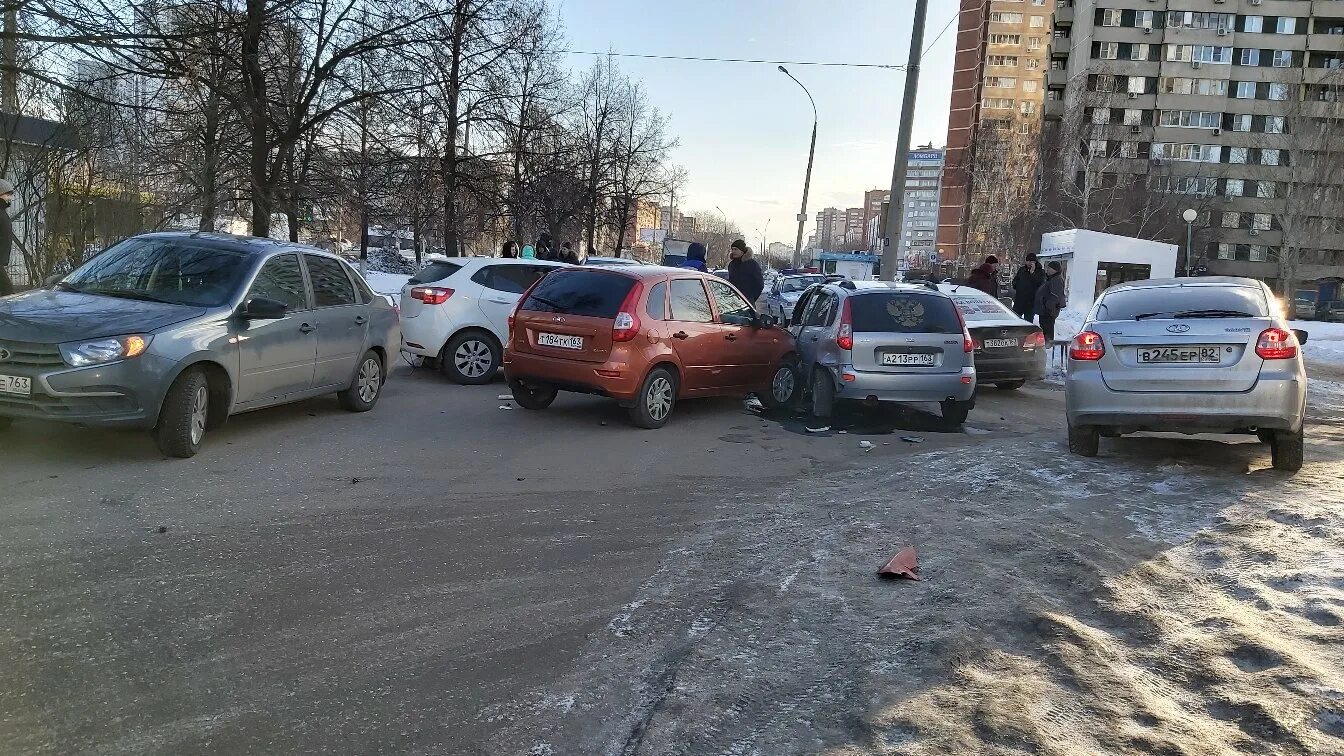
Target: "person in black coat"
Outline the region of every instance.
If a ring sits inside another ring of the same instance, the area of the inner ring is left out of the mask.
[[[13,284],[8,272],[8,268],[11,263],[14,237],[12,221],[9,211],[10,206],[13,201],[15,189],[12,183],[6,180],[0,179],[0,297],[7,296],[13,293]]]
[[[759,264],[754,260],[753,253],[744,240],[739,239],[732,242],[728,267],[728,281],[740,291],[754,307],[763,292],[764,284],[763,273]]]
[[[999,266],[998,258],[991,254],[986,257],[984,263],[971,271],[966,280],[965,285],[982,291],[997,299],[999,295],[998,270]]]
[[[1014,292],[1014,312],[1027,321],[1032,322],[1035,312],[1035,297],[1037,292],[1046,279],[1046,275],[1033,252],[1026,255],[1025,262],[1019,269],[1012,280],[1012,285]]]
[[[1066,303],[1066,293],[1061,264],[1055,260],[1047,264],[1047,279],[1036,292],[1034,304],[1036,314],[1048,343],[1055,339],[1055,321]]]

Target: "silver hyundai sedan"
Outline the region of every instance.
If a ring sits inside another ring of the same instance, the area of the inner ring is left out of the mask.
[[[1255,434],[1271,447],[1274,469],[1295,471],[1301,468],[1307,381],[1300,348],[1307,333],[1289,329],[1271,290],[1262,282],[1232,276],[1138,281],[1113,286],[1101,294],[1069,348],[1065,382],[1070,451],[1085,456],[1096,456],[1100,437],[1143,431]]]

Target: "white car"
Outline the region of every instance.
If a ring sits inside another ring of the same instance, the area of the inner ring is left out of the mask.
[[[521,295],[533,283],[553,269],[570,266],[562,263],[528,259],[496,258],[442,258],[430,262],[404,286],[401,298],[402,351],[437,361],[440,371],[459,384],[483,384],[492,381],[502,362],[502,346],[508,339],[510,317]]]

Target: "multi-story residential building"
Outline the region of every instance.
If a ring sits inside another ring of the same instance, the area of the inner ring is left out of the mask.
[[[1195,243],[1187,266],[1198,272],[1251,276],[1286,286],[1304,281],[1318,281],[1337,298],[1338,282],[1344,275],[1344,32],[1344,0],[1171,0],[1060,0],[1047,82],[1052,130],[1058,130],[1065,194],[1071,196],[1077,224],[1092,228],[1125,216],[1157,218],[1142,235],[1184,243],[1187,229],[1179,217],[1184,208],[1196,209]]]
[[[935,245],[939,211],[939,189],[944,166],[944,150],[926,146],[910,152],[908,158],[904,197],[903,219],[898,243],[901,257],[913,266],[917,263],[926,263],[930,253],[937,249]]]
[[[854,207],[846,209],[845,218],[845,232],[843,249],[848,250],[855,250],[863,248],[866,233],[865,224],[865,207]]]
[[[937,248],[946,261],[987,252],[1009,252],[1001,247],[1021,247],[1025,241],[1004,233],[1015,227],[1005,216],[1026,212],[1035,186],[1040,128],[1044,111],[1046,65],[1051,47],[1051,19],[1057,0],[961,0],[937,234]]]
[[[815,249],[831,251],[844,247],[847,213],[831,206],[816,212]]]
[[[879,234],[882,227],[886,204],[890,198],[890,190],[879,188],[864,192],[864,229],[863,248],[872,251],[879,248],[880,243]]]

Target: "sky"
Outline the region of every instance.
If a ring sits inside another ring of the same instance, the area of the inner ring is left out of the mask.
[[[722,210],[758,247],[763,231],[769,240],[794,244],[813,115],[805,93],[773,65],[620,58],[617,65],[633,78],[641,80],[653,104],[670,116],[670,132],[680,140],[671,160],[688,171],[688,182],[676,204],[685,212]],[[564,31],[564,49],[581,51],[905,65],[907,61],[915,0],[847,0],[841,3],[806,0],[554,0]],[[825,207],[859,207],[865,190],[890,186],[905,74],[900,70],[789,65],[789,71],[810,90],[817,104],[819,128],[805,235],[811,233],[816,211]],[[955,31],[951,26],[934,41],[957,13],[957,3],[930,1],[911,148],[928,142],[940,147],[945,142]],[[592,56],[568,55],[568,64],[577,71],[592,65]]]

